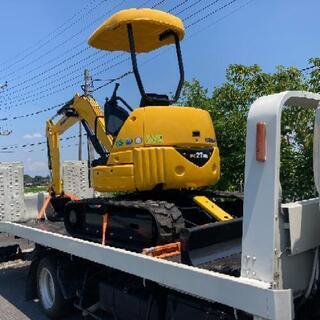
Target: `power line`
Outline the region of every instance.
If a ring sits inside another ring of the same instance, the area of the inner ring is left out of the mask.
[[[180,3],[171,8],[172,9],[166,10],[170,13],[176,9],[180,7],[184,4],[188,2],[190,0],[185,0]]]
[[[78,76],[73,78],[65,81],[53,87],[49,90],[45,90],[41,92],[35,94],[32,96],[36,96],[40,95],[40,97],[29,100],[16,104],[17,105],[6,107],[12,109],[13,108],[28,104],[28,103],[32,103],[40,100],[47,97],[52,96],[52,95],[65,90],[66,89],[73,87],[82,83],[82,81],[80,80],[63,87],[63,88],[56,90],[52,90],[52,89],[61,87],[67,83],[73,80],[78,79]],[[110,66],[106,69],[99,72],[96,75],[100,74],[109,70],[123,63],[124,62],[129,60],[129,58],[126,58]],[[99,65],[98,67],[91,69],[94,70],[101,67]],[[1,111],[5,108],[0,108]],[[119,59],[120,56],[115,57]],[[43,93],[47,93],[48,94],[43,94]]]
[[[43,94],[47,92],[52,92],[53,89],[62,87],[64,85],[68,83],[77,79],[78,79],[78,76],[76,76],[72,78],[59,83],[57,85],[53,86],[49,89],[41,91],[38,91],[30,96],[20,100],[21,101],[25,101],[29,98],[35,97]],[[124,55],[123,53],[118,55],[117,55],[93,68],[90,70],[93,71],[99,69],[104,65],[108,65],[112,62],[119,59],[120,57]],[[98,73],[99,74],[102,72],[109,70],[128,60],[128,58],[122,60],[121,61],[110,66],[106,69]],[[71,86],[76,85],[82,82],[83,81],[77,81],[67,87],[62,88],[62,90]],[[63,79],[63,78],[64,77],[60,78]]]
[[[11,96],[7,96],[3,97],[3,101],[13,100],[19,100],[19,98],[17,99],[13,95],[26,90],[27,89],[31,87],[34,87],[35,85],[43,83],[44,81],[52,79],[52,75],[50,75],[37,81],[24,87],[11,92]],[[56,76],[63,73],[68,70],[89,60],[89,58],[93,57],[97,55],[101,55],[101,52],[97,51],[93,54],[89,56],[91,57],[86,57],[56,72],[55,75]],[[65,74],[63,76],[53,80],[52,81],[47,83],[28,92],[24,93],[24,97],[31,93],[38,90],[49,86],[65,78]],[[80,70],[84,70],[82,65],[81,67],[76,69],[71,72],[68,72],[68,76],[74,74]],[[99,57],[96,59],[88,63],[87,65],[89,65],[101,60],[106,56],[105,53],[103,57]],[[49,69],[43,72],[43,74],[45,74],[55,68],[49,68]],[[21,95],[19,95],[19,96],[21,100]]]
[[[16,116],[10,117],[8,117],[0,118],[0,121],[5,121],[14,120],[36,116],[43,113],[56,109],[64,105],[66,103],[60,103],[62,104],[55,105],[51,107],[45,108],[42,109],[35,112],[30,113]]]
[[[183,20],[186,21],[197,15],[202,12],[206,10],[210,7],[214,5],[220,1],[222,0],[216,0],[212,2],[211,2],[207,5],[203,7],[197,11],[184,18]]]
[[[6,71],[7,70],[26,59],[34,53],[45,46],[49,43],[53,41],[80,21],[104,3],[107,1],[103,0],[99,2],[99,3],[89,10],[84,13],[86,14],[81,15],[78,19],[52,37],[51,38],[49,33],[49,39],[47,38],[48,36],[44,37],[42,41],[41,39],[38,43],[41,43],[37,46],[30,52],[17,61],[11,64],[6,68],[0,70],[0,72]],[[54,31],[61,29],[61,25],[60,27]],[[78,16],[76,13],[73,17]],[[88,7],[88,3],[85,7],[85,8]],[[81,8],[80,12],[84,10],[82,9]],[[94,2],[95,1],[91,1],[90,3]]]
[[[72,144],[64,145],[60,146],[60,149],[71,148],[71,147],[75,147],[79,146],[79,143],[74,143]],[[43,152],[47,151],[47,148],[43,148],[39,150],[34,149],[26,150],[24,151],[28,153],[37,152]],[[85,145],[86,144],[85,140],[83,143],[82,141],[82,145]],[[6,152],[9,153],[15,153],[15,151],[13,152]],[[0,151],[0,153],[4,153],[2,152]]]
[[[79,51],[74,54],[63,60],[59,63],[53,66],[30,78],[28,78],[25,80],[7,89],[8,92],[29,82],[51,71],[69,61],[74,59],[74,58],[78,56],[91,48],[87,47]],[[47,62],[46,64],[38,66],[38,67],[32,70],[31,71],[31,72],[42,68],[42,67],[47,65],[56,60],[57,57],[55,57]],[[24,76],[22,76],[12,79],[11,81],[13,82],[13,81],[21,78]],[[77,47],[83,44],[82,42],[76,47]],[[69,50],[63,54],[71,52]]]
[[[70,57],[64,60],[58,64],[44,71],[28,80],[24,81],[18,85],[14,86],[15,88],[20,86],[25,83],[30,82],[32,78],[33,79],[37,78],[42,75],[54,69],[58,66],[62,65],[66,62],[73,59],[78,54],[75,54]],[[11,94],[9,95],[20,93],[18,92],[24,91],[24,90],[40,83],[42,83],[48,79],[52,79],[51,75],[47,77],[22,88],[19,89],[9,93]],[[61,70],[57,73],[55,75],[62,73],[74,66],[79,64],[87,60],[91,57],[97,54],[100,54],[100,52],[95,52],[95,53],[75,63],[68,67]],[[3,99],[2,100],[11,102],[9,101],[15,100],[15,102],[21,101],[26,99],[22,97],[21,96],[20,94],[19,97],[15,98],[15,97],[8,96],[8,92],[7,95],[3,97]],[[59,81],[60,80],[66,77],[61,77],[49,83],[38,88],[36,89],[38,90],[47,87],[52,84]],[[155,7],[165,2],[167,0],[161,0],[151,7]],[[102,59],[100,58],[96,59],[88,64],[91,64]],[[26,96],[31,93],[35,91],[36,90],[32,90],[27,93],[23,95]],[[75,70],[71,73],[72,74],[74,74],[78,70],[84,68],[82,67]],[[88,48],[84,48],[80,53],[86,50],[90,48]],[[151,0],[144,2],[145,3],[141,5],[143,5],[149,2]],[[180,4],[175,7],[180,7],[181,3]],[[3,105],[8,105],[9,103],[8,102]],[[70,72],[69,74],[68,72],[68,76],[70,76]],[[183,0],[182,4],[185,2]],[[173,10],[174,8],[170,9]]]
[[[214,21],[203,28],[199,30],[198,30],[190,35],[189,35],[188,39],[192,38],[198,34],[203,32],[209,28],[230,16],[239,11],[245,7],[247,6],[255,0],[250,0],[246,2],[228,13],[224,15],[220,18]]]
[[[205,20],[209,17],[224,9],[228,7],[237,1],[239,0],[232,0],[226,4],[210,12],[204,16],[195,21],[191,23],[185,27],[187,29]]]
[[[44,108],[34,112],[29,113],[11,117],[8,117],[0,118],[0,121],[3,121],[16,120],[31,117],[39,115],[43,113],[51,111],[60,107],[61,107],[67,103],[65,102],[50,107]],[[118,81],[131,74],[132,74],[132,71],[129,71],[116,78],[105,80],[98,79],[94,79],[94,81],[106,81],[108,82],[98,87],[91,91],[93,92],[97,91],[107,86],[116,81]]]
[[[61,47],[67,43],[68,43],[85,31],[93,25],[94,25],[100,20],[106,16],[104,15],[112,11],[126,2],[124,0],[119,4],[118,4],[110,9],[107,13],[104,14],[95,19],[88,24],[77,32],[68,38],[64,40],[47,51],[41,55],[37,57],[19,69],[19,71],[23,70],[27,67],[37,62],[51,53],[55,50],[59,49]],[[7,77],[17,72],[15,71],[11,72],[5,76]],[[83,41],[83,45],[87,42]]]
[[[0,146],[0,150],[4,151],[8,150],[25,148],[38,146],[47,144],[47,141],[45,140],[42,141],[33,143],[29,143],[20,145],[14,144],[15,145]],[[66,137],[62,137],[61,136],[60,141],[69,141],[67,140],[75,139],[79,137],[79,135],[74,135]],[[84,134],[85,136],[87,135],[85,134]]]
[[[105,13],[94,20],[89,24],[87,25],[77,33],[65,41],[39,57],[38,57],[26,65],[28,66],[32,64],[48,54],[50,52],[54,50],[67,42],[72,38],[73,38],[90,27],[98,21],[105,17],[107,14],[111,12],[125,3],[125,0],[118,4],[114,6],[109,10]],[[137,7],[139,8],[147,4],[153,0],[147,0],[139,6]],[[152,8],[153,8],[166,1],[168,0],[162,0],[152,6]],[[69,52],[83,44],[87,43],[84,41],[69,50]],[[49,64],[48,63],[47,61],[44,65],[45,65]],[[75,54],[79,54],[81,52],[79,52]],[[21,68],[18,70],[21,71]],[[102,1],[106,1],[108,0],[104,0]],[[22,67],[25,68],[26,66]],[[39,67],[35,68],[38,69]],[[10,75],[13,73],[9,74]]]
[[[26,48],[13,57],[4,62],[4,64],[5,64],[16,58],[20,56],[40,43],[45,40],[49,37],[53,35],[64,26],[74,19],[77,16],[85,9],[90,5],[96,1],[97,0],[91,0],[89,4],[88,4],[77,12],[70,18],[68,19],[62,24],[56,28],[55,29],[55,30],[49,33],[49,34],[42,38],[37,41],[33,44],[27,48]]]
[[[0,90],[2,90],[6,88],[7,88],[8,84],[7,80],[4,84],[0,84]]]
[[[168,0],[161,0],[155,4],[151,7],[152,9],[155,8],[160,5],[167,1]]]
[[[208,14],[200,19],[198,19],[202,21],[204,20],[208,17],[221,10],[235,2],[237,0],[234,0]],[[131,74],[131,71],[128,72],[119,77],[114,80],[114,79],[109,80],[110,83],[107,83],[102,86],[101,86],[94,91],[96,91],[101,88],[117,80],[121,77],[121,79],[125,76]],[[130,59],[127,58],[114,65],[110,67],[105,70],[103,70],[96,74],[100,74],[110,69],[115,66],[120,64]],[[69,87],[77,84],[80,82],[77,82],[67,87]],[[24,103],[23,104],[29,103],[34,101],[32,100]],[[55,91],[50,94],[48,95],[50,95],[55,93],[59,91]],[[66,87],[62,89],[63,91]],[[100,66],[96,67],[99,68]],[[163,2],[162,0],[161,3]],[[200,10],[202,10],[201,8]],[[195,24],[194,22],[193,24]],[[62,90],[58,90],[60,91]],[[48,96],[47,94],[46,96]],[[21,103],[20,105],[22,105]]]
[[[67,62],[71,60],[76,56],[91,48],[87,47],[83,49],[70,56],[59,63],[40,73],[22,82],[21,82],[14,86],[9,88],[7,91],[11,91],[13,89],[22,86],[22,85],[31,81],[37,78],[38,78],[48,72],[53,70]],[[41,80],[40,80],[35,83],[29,85],[29,86],[25,87],[18,91],[19,92],[20,92],[25,89],[44,81],[45,79]],[[81,60],[88,60],[95,55],[100,53],[94,53],[83,59]],[[121,5],[125,1],[121,1],[123,2],[121,3],[109,10],[109,12],[113,10],[117,7]],[[59,57],[55,57],[55,58],[48,61],[45,65],[49,65],[47,64],[50,63],[58,58]],[[150,2],[152,0],[148,0],[143,3],[139,7],[143,6]],[[30,71],[34,71],[44,66],[44,65],[42,65],[37,67]],[[163,0],[152,6],[154,7],[167,0]],[[77,47],[78,47],[84,43],[82,41],[81,43],[71,49],[72,50]],[[9,93],[11,93],[12,94],[18,92],[16,91],[13,92],[7,92],[7,93],[5,97],[7,97]],[[16,79],[22,78],[22,76],[15,78]],[[61,70],[59,73],[63,72],[65,70]],[[70,50],[66,51],[70,53]],[[97,20],[101,18],[102,16],[97,19]],[[31,63],[34,62],[33,60]],[[80,62],[76,63],[79,64]],[[48,76],[46,79],[49,78]],[[25,65],[24,68],[26,67]]]
[[[199,2],[203,1],[201,0],[197,1],[194,2],[190,5],[184,8],[175,14],[178,16],[182,14],[180,13],[182,13],[190,9],[198,4],[199,4]]]
[[[24,101],[34,96],[41,96],[41,94],[50,91],[52,91],[53,88],[50,88],[50,90],[46,90],[30,95],[32,96],[25,97],[21,97],[21,96],[17,99],[14,100],[18,101]],[[63,84],[70,82],[76,79],[77,78],[73,78],[63,82],[62,84],[60,83],[54,87],[54,88],[59,87]],[[167,0],[162,0],[153,5],[152,7],[155,7],[162,3],[163,3]],[[51,76],[44,79],[37,81],[36,84],[40,83],[49,78],[51,78]],[[45,85],[48,86],[57,81],[51,81],[50,84]],[[11,98],[5,97],[8,98],[3,100],[13,100],[13,98],[9,99]],[[96,69],[100,67],[105,64],[103,64],[93,69],[92,70]],[[15,93],[23,91],[23,89],[18,90],[20,91],[15,91]],[[9,104],[9,102],[7,102],[3,104],[5,106]],[[69,69],[69,67],[61,71],[60,73],[66,70],[67,69]],[[73,66],[77,64],[79,64],[79,62],[76,62],[78,63],[71,65]],[[73,84],[75,85],[79,83],[80,82],[77,82]],[[143,3],[145,4],[150,1],[147,1]],[[26,101],[29,102],[34,102],[34,100],[30,101]],[[86,60],[86,59],[87,58],[83,59],[80,61]],[[31,93],[35,91],[35,90],[32,91],[28,93]],[[29,85],[28,87],[32,86],[33,85]],[[45,87],[46,86],[42,86],[41,88]],[[97,59],[100,60],[102,59]],[[58,79],[59,80],[62,78]],[[37,90],[39,89],[38,87]],[[17,104],[20,105],[22,104]]]
[[[97,91],[109,85],[126,77],[132,74],[133,72],[131,71],[129,71],[122,74],[122,75],[116,78],[111,79],[107,80],[108,81],[104,84],[98,87],[91,91],[93,92]],[[97,81],[96,79],[95,81]]]
[[[318,67],[315,65],[311,65],[311,66],[300,69],[301,72],[309,72],[307,71],[312,70]]]

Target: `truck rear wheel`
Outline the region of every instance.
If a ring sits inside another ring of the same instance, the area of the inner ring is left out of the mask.
[[[66,314],[70,307],[70,301],[65,299],[61,291],[57,277],[57,264],[53,257],[44,257],[40,262],[38,266],[37,273],[37,291],[39,300],[44,311],[51,319],[59,319]]]

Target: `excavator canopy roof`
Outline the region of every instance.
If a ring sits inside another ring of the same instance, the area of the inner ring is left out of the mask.
[[[88,41],[89,45],[99,49],[111,51],[125,51],[130,52],[127,27],[128,23],[132,25],[135,41],[136,53],[147,52],[157,49],[162,46],[174,43],[174,37],[166,37],[162,40],[160,40],[160,35],[170,30],[175,32],[181,41],[184,36],[184,27],[181,19],[168,13],[159,10],[149,9],[137,9],[133,8],[120,11],[109,18],[91,35]]]

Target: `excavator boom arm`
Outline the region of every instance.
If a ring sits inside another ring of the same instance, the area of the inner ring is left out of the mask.
[[[82,122],[90,138],[98,153],[108,152],[112,148],[113,138],[110,134],[106,134],[104,117],[100,107],[94,99],[90,97],[76,95],[72,101],[58,111],[58,114],[62,117],[54,124],[53,119],[49,119],[46,124],[46,130],[48,150],[49,169],[51,170],[52,180],[51,191],[56,195],[60,195],[63,193],[63,189],[61,177],[60,154],[60,136],[66,131],[78,122]]]

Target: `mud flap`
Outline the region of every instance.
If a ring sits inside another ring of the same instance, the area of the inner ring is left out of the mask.
[[[40,261],[40,258],[36,258],[35,260],[34,258],[29,268],[28,275],[26,280],[25,293],[25,297],[26,301],[30,301],[37,298],[36,278],[37,268]]]
[[[22,256],[22,252],[19,245],[15,244],[13,245],[9,245],[2,247],[0,247],[0,262],[6,262],[16,260],[21,258]]]
[[[181,245],[181,257],[182,263],[193,266],[196,266],[204,264],[240,253],[241,251],[242,225],[242,218],[240,218],[221,222],[211,223],[182,230],[180,235]]]

